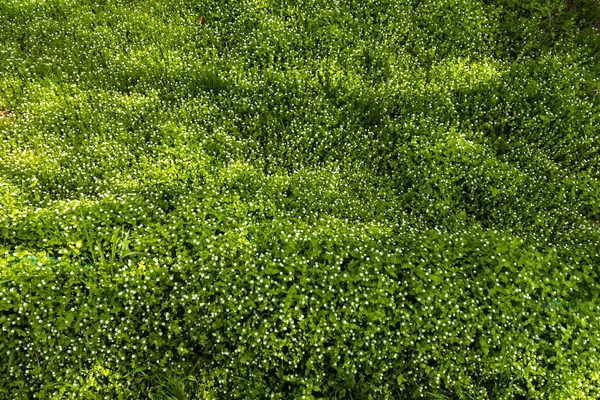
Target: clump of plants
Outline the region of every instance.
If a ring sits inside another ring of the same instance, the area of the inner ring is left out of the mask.
[[[303,399],[584,399],[600,397],[599,323],[600,163],[600,38],[594,27],[595,3],[583,1],[387,1],[221,2],[108,0],[97,4],[75,0],[38,2],[6,0],[0,7],[0,398]]]

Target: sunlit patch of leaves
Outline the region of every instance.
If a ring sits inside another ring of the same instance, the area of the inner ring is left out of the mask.
[[[577,399],[600,397],[598,246],[600,213],[600,38],[594,31],[596,3],[586,0],[500,0],[241,1],[9,0],[0,2],[0,364],[0,398],[302,398]]]

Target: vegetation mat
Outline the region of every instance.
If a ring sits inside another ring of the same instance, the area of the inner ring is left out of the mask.
[[[600,7],[589,0],[1,0],[0,9],[0,398],[83,399],[591,399],[600,397],[600,255]]]

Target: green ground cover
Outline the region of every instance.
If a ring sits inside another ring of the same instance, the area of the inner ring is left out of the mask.
[[[600,19],[599,7],[590,0],[305,0],[2,0],[0,8],[0,398],[301,399],[587,399],[600,398],[600,38],[594,27]]]

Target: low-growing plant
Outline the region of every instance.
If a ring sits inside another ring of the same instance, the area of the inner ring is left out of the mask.
[[[0,398],[181,399],[587,399],[600,397],[598,276],[600,232],[599,58],[600,37],[594,29],[598,4],[587,0],[469,1],[465,0],[273,1],[34,1],[4,0],[0,8]]]

